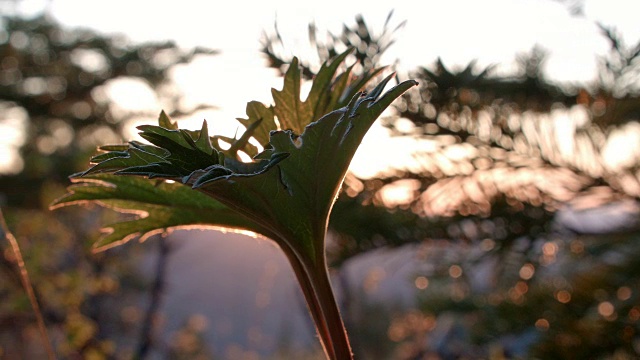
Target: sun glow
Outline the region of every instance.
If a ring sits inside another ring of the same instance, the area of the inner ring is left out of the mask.
[[[243,129],[235,119],[244,116],[247,101],[256,100],[269,104],[271,100],[270,88],[281,88],[281,80],[273,69],[269,69],[258,49],[262,32],[271,29],[277,15],[279,30],[290,52],[295,48],[302,60],[315,56],[307,45],[306,31],[309,21],[315,22],[319,29],[336,32],[357,13],[362,14],[373,28],[380,28],[390,9],[379,7],[361,8],[355,4],[348,6],[341,1],[344,17],[337,17],[326,2],[317,5],[293,6],[287,0],[255,5],[257,10],[247,13],[244,4],[230,2],[221,12],[199,11],[198,4],[192,4],[188,11],[178,13],[173,5],[145,2],[123,2],[119,5],[78,3],[74,1],[61,0],[52,3],[49,10],[53,16],[69,26],[88,26],[108,33],[123,32],[134,42],[173,39],[183,46],[205,46],[220,50],[218,55],[199,55],[189,64],[176,66],[169,74],[174,88],[164,90],[183,94],[179,104],[170,104],[146,84],[132,79],[122,78],[109,82],[97,95],[96,101],[107,103],[118,114],[133,110],[144,114],[130,119],[125,129],[125,139],[137,139],[136,125],[152,124],[161,109],[189,111],[205,105],[210,107],[178,119],[182,128],[199,129],[203,120],[207,120],[213,133],[232,137],[241,134]],[[417,16],[426,12],[414,11],[422,5],[395,3],[394,18],[407,21],[392,49],[384,58],[392,56],[388,62],[401,59],[397,67],[399,74],[424,65],[439,56],[454,68],[475,59],[480,67],[494,63],[501,64],[497,71],[503,74],[513,70],[513,61],[516,54],[539,44],[549,51],[545,70],[555,81],[590,81],[595,74],[596,54],[607,50],[595,24],[595,19],[607,23],[619,21],[625,33],[635,34],[629,18],[602,8],[611,9],[598,1],[589,1],[585,18],[573,18],[561,4],[548,3],[532,4],[522,1],[493,0],[490,5],[456,0],[435,5],[424,5],[430,15],[427,21]],[[407,138],[391,139],[387,131],[375,124],[354,159],[351,170],[360,177],[369,178],[402,161],[401,168],[416,169],[421,166],[410,156],[420,148],[434,144]],[[638,148],[638,129],[625,129],[605,146],[604,163],[611,167],[624,166],[640,155],[619,149]],[[21,137],[12,131],[1,131],[4,146],[0,148],[0,170],[17,172],[23,167],[16,150]],[[571,122],[564,122],[555,129],[559,153],[553,156],[568,157],[584,142],[572,138]],[[104,68],[104,57],[92,50],[73,53],[72,59],[92,74]],[[453,21],[463,22],[475,31],[447,32],[442,36],[431,38],[429,47],[415,47],[416,40]],[[154,7],[154,19],[163,26],[142,22],[136,14]],[[450,147],[442,162],[451,157],[468,157],[463,148]],[[24,3],[19,6],[24,13],[33,13],[39,2]],[[35,79],[31,79],[34,91],[43,86]],[[76,110],[80,117],[84,113],[83,104],[79,103]],[[43,149],[53,149],[50,143],[42,141]],[[511,30],[507,35],[502,30],[507,23]],[[543,26],[539,21],[540,17],[547,19]],[[237,23],[240,13],[245,21]],[[462,7],[470,10],[462,13],[458,10]],[[219,36],[215,34],[230,34],[234,36]],[[455,42],[462,46],[449,46]]]
[[[26,139],[25,131],[27,126],[28,114],[22,108],[6,103],[0,102],[0,173],[11,174],[20,173],[23,169],[24,164],[19,154],[19,147],[23,145]]]

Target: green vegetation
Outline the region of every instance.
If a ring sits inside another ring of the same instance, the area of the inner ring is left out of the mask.
[[[54,207],[61,205],[94,202],[126,212],[150,214],[138,220],[113,225],[114,230],[99,242],[100,250],[124,242],[133,237],[182,226],[205,225],[253,232],[275,241],[287,256],[301,286],[328,359],[351,359],[351,351],[328,278],[325,254],[325,239],[329,215],[351,160],[367,130],[391,102],[417,83],[407,80],[383,94],[384,88],[392,77],[388,76],[367,94],[359,91],[379,70],[357,77],[352,77],[349,70],[336,76],[336,71],[350,51],[346,51],[321,67],[305,102],[300,99],[300,72],[295,57],[285,76],[283,90],[273,90],[274,105],[269,107],[251,101],[248,106],[247,131],[239,139],[233,139],[229,150],[222,150],[215,137],[209,137],[207,122],[198,133],[182,130],[164,114],[160,115],[159,126],[139,126],[142,137],[153,145],[134,142],[122,146],[114,145],[102,147],[103,153],[92,158],[93,167],[77,176],[81,183],[71,188],[70,193],[54,203]],[[249,144],[248,138],[255,135],[265,150],[255,155],[253,162],[242,162],[237,152],[256,153],[255,145]],[[124,175],[145,176],[147,180],[116,178]],[[170,185],[153,179],[171,180]]]
[[[403,30],[390,16],[379,33],[370,28],[361,17],[338,34],[323,35],[311,26],[311,46],[317,50],[317,60],[288,58],[278,33],[263,39],[263,50],[272,67],[282,72],[284,86],[273,92],[273,104],[247,103],[246,117],[237,120],[247,130],[235,138],[215,135],[215,125],[205,122],[199,130],[178,129],[179,119],[199,108],[180,108],[179,95],[167,91],[169,70],[198,56],[216,56],[212,50],[181,51],[171,43],[134,45],[85,30],[68,31],[44,17],[31,19],[1,18],[7,40],[0,44],[0,105],[4,114],[21,114],[26,141],[15,146],[21,165],[0,176],[3,213],[21,249],[56,355],[62,358],[144,358],[152,348],[176,358],[256,357],[250,348],[209,349],[198,320],[187,320],[171,345],[154,343],[152,331],[167,259],[172,255],[167,237],[155,236],[173,228],[214,226],[253,232],[275,241],[292,263],[329,358],[383,359],[448,358],[636,358],[640,353],[640,309],[637,212],[640,183],[636,149],[618,150],[615,157],[629,159],[614,166],[606,161],[623,134],[636,134],[640,102],[637,79],[640,44],[626,45],[613,28],[599,25],[611,51],[601,62],[599,81],[591,84],[556,84],[542,76],[545,53],[540,47],[519,56],[520,72],[510,77],[495,76],[492,67],[480,69],[473,63],[458,70],[438,60],[409,74],[419,85],[408,79],[385,93],[390,78],[381,79],[380,54],[392,51],[393,38]],[[341,267],[374,249],[412,249],[425,265],[406,281],[416,286],[417,308],[408,309],[370,301],[367,284],[350,284]],[[5,234],[0,261],[0,358],[45,357],[17,258]],[[370,125],[387,106],[391,115],[381,120],[393,135],[413,143],[432,144],[413,153],[414,164],[394,167],[371,178],[359,178],[346,171],[352,156]],[[138,127],[146,141],[104,146],[104,142],[119,143],[130,118],[157,114],[126,113],[105,104],[101,88],[117,77],[135,78],[171,104],[155,124]],[[561,214],[595,211],[604,207],[627,211],[631,220],[604,233],[591,233],[588,228],[562,226]],[[150,252],[159,254],[154,279],[141,276],[136,262]],[[327,277],[327,266],[334,268],[343,299],[340,318]],[[272,358],[317,358],[317,354],[287,347],[284,343]],[[103,59],[101,68],[88,68],[77,60],[82,54]],[[311,93],[304,101],[300,99],[301,81],[314,79]],[[401,202],[386,195],[399,188],[405,192]],[[97,144],[101,148],[87,171],[86,165]],[[150,238],[142,244],[126,243],[135,238]],[[80,203],[102,205],[79,208],[68,205]],[[66,196],[67,175],[75,174]],[[45,210],[57,197],[55,212]],[[103,207],[126,212],[124,216]]]

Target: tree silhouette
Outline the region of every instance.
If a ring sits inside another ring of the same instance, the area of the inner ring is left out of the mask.
[[[4,189],[5,202],[10,205],[39,207],[43,188],[47,182],[64,181],[69,174],[79,170],[95,147],[96,137],[119,141],[127,120],[141,114],[125,109],[115,109],[105,94],[105,86],[115,79],[133,79],[147,85],[156,96],[166,101],[168,109],[177,115],[198,109],[183,109],[178,106],[179,95],[171,87],[168,72],[175,65],[189,62],[198,54],[216,54],[213,50],[197,48],[189,51],[181,50],[172,42],[131,45],[125,38],[117,36],[102,36],[91,30],[65,29],[45,15],[34,18],[2,17],[2,29],[7,38],[0,45],[2,68],[0,75],[0,105],[4,110],[4,121],[24,120],[24,139],[17,152],[23,164],[0,175],[0,188]]]

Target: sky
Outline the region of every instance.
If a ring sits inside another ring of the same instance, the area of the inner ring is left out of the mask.
[[[36,13],[44,9],[66,27],[88,27],[107,34],[125,34],[132,42],[174,40],[183,48],[202,46],[219,50],[221,55],[198,59],[188,66],[178,66],[171,75],[185,95],[186,104],[210,103],[220,107],[215,111],[194,114],[192,124],[182,123],[184,127],[198,127],[204,117],[217,122],[216,132],[232,136],[237,129],[235,118],[244,116],[246,102],[252,100],[271,103],[270,88],[281,88],[281,82],[273,70],[266,68],[264,58],[259,49],[262,32],[272,30],[276,21],[288,49],[296,49],[296,55],[303,59],[310,54],[298,49],[307,49],[307,25],[313,21],[321,31],[339,33],[343,24],[353,25],[356,14],[362,14],[374,32],[381,28],[390,11],[395,11],[389,25],[395,26],[406,20],[406,25],[395,34],[396,41],[382,60],[382,64],[398,61],[397,69],[401,73],[422,66],[431,66],[438,57],[451,69],[461,68],[476,59],[478,68],[498,63],[497,73],[506,74],[515,71],[514,62],[517,54],[528,52],[537,44],[549,53],[543,69],[547,78],[562,83],[589,83],[596,78],[597,56],[607,54],[609,44],[599,33],[596,23],[613,26],[623,35],[627,43],[634,43],[640,39],[640,29],[635,18],[640,8],[640,3],[634,0],[584,0],[584,15],[573,16],[565,3],[553,0],[425,0],[420,2],[403,0],[381,2],[372,7],[372,2],[329,0],[311,2],[278,0],[259,2],[241,0],[221,2],[188,0],[167,2],[144,0],[81,1],[71,0],[22,0],[18,5],[24,14]],[[162,109],[162,104],[143,89],[132,97],[137,85],[123,81],[111,85],[108,92],[123,106],[145,109]],[[386,131],[379,126],[373,129],[367,139],[379,139]],[[369,149],[380,148],[376,141],[369,141]],[[140,118],[139,123],[149,123],[150,119]],[[136,133],[132,126],[129,136],[134,137]],[[390,159],[399,154],[388,154]]]
[[[431,64],[439,55],[448,64],[461,65],[477,58],[479,65],[512,62],[516,53],[529,51],[536,43],[550,51],[546,70],[551,78],[561,81],[587,81],[593,78],[595,70],[595,55],[607,52],[607,43],[598,33],[596,22],[616,26],[630,43],[640,38],[640,30],[636,17],[640,4],[634,0],[584,0],[584,16],[572,16],[565,3],[552,0],[427,0],[418,2],[402,0],[371,5],[371,2],[330,0],[313,2],[276,0],[263,2],[229,1],[214,7],[211,1],[184,0],[178,3],[141,0],[134,1],[116,0],[106,2],[63,0],[52,0],[50,7],[52,14],[62,22],[71,26],[87,26],[109,33],[125,33],[134,41],[174,39],[184,46],[206,46],[230,53],[242,52],[255,53],[263,29],[271,29],[276,19],[280,30],[292,46],[305,42],[307,24],[313,20],[319,27],[338,32],[343,23],[352,24],[355,14],[362,14],[374,29],[380,29],[388,13],[394,9],[391,25],[407,20],[407,26],[398,33],[396,43],[390,52],[391,57],[400,59],[400,63],[408,69]]]

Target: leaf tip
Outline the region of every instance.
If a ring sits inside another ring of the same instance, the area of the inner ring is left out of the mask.
[[[162,110],[159,116],[158,121],[159,126],[171,130],[177,130],[178,128],[177,122],[172,121],[170,117],[168,115],[164,110]]]

